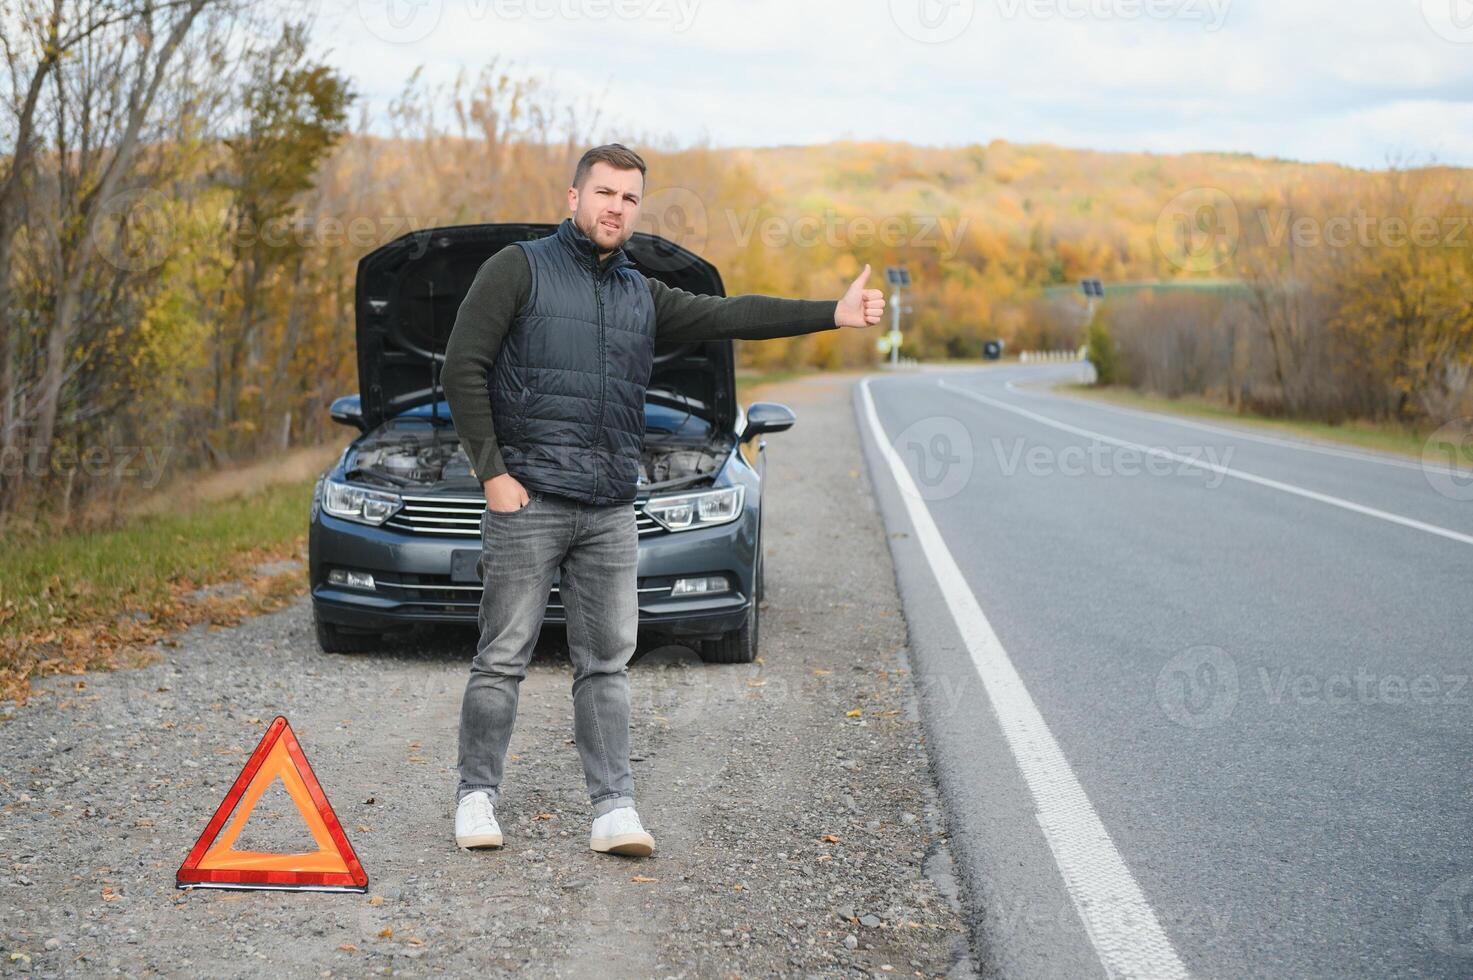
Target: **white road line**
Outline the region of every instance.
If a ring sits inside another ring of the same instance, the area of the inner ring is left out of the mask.
[[[1024,417],[1053,428],[1119,447],[1146,453],[1332,506],[1465,544],[1473,545],[1473,536],[1291,484],[1213,463],[1180,455],[1167,450],[1113,437],[1056,420],[985,395],[938,381],[938,386],[961,395]]]
[[[1313,444],[1302,441],[1257,434],[1231,428],[1193,421],[1162,413],[1119,406],[1102,401],[1028,390],[1009,381],[1006,388],[1025,397],[1062,399],[1081,404],[1100,407],[1113,412],[1141,417],[1147,419],[1301,451],[1420,471],[1430,469],[1448,474],[1463,475],[1439,464],[1387,457],[1370,453]]]
[[[865,416],[874,441],[894,477],[918,541],[928,561],[1034,801],[1035,814],[1076,909],[1109,977],[1186,978],[1190,976],[1099,818],[937,529],[906,467],[890,443],[878,418],[867,378],[860,381]]]

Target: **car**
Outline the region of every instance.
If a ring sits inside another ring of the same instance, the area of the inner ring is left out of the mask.
[[[463,298],[482,262],[510,243],[550,235],[555,224],[497,222],[413,231],[363,256],[357,267],[355,311],[359,392],[334,399],[330,416],[360,432],[315,486],[310,513],[309,546],[310,596],[317,640],[325,653],[367,652],[382,646],[385,636],[424,623],[476,623],[482,591],[480,522],[485,497],[458,439],[439,379],[446,341]],[[762,517],[765,434],[788,430],[796,421],[793,411],[778,403],[737,404],[732,341],[657,343],[646,398],[646,428],[637,493],[639,623],[641,635],[688,645],[709,663],[747,663],[757,657],[763,584]],[[687,249],[657,235],[637,231],[624,248],[641,273],[694,293],[725,295],[717,267]],[[567,622],[555,579],[543,622],[559,627]],[[702,497],[721,506],[690,507]]]

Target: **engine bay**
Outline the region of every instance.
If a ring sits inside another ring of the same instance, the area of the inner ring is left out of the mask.
[[[417,490],[479,489],[479,483],[453,427],[420,419],[394,419],[351,446],[343,462],[347,479],[395,490],[410,488]],[[653,432],[648,434],[641,455],[638,489],[640,493],[701,485],[711,482],[731,449],[732,436],[697,441]]]

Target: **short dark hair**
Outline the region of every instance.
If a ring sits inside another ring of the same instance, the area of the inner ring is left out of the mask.
[[[604,162],[617,169],[623,170],[638,169],[643,180],[646,176],[647,170],[645,162],[637,153],[620,143],[611,143],[591,148],[586,151],[578,161],[573,179],[572,186],[581,189],[593,164],[597,162]]]

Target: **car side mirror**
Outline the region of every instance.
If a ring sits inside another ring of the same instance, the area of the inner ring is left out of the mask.
[[[340,396],[330,404],[330,415],[334,422],[353,427],[361,431],[365,430],[361,406],[361,400],[358,394]]]
[[[746,415],[746,423],[739,440],[745,442],[759,434],[784,431],[792,427],[796,420],[795,414],[786,406],[778,403],[764,402],[755,402],[748,407]]]

